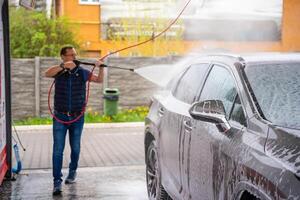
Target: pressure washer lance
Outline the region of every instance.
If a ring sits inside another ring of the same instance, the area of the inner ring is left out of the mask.
[[[118,69],[122,70],[126,70],[134,72],[134,69],[132,68],[127,68],[115,66],[108,65],[102,64],[101,63],[100,67],[105,67]],[[81,64],[86,65],[96,66],[95,65],[94,63],[85,62],[77,60],[72,61],[77,65]]]

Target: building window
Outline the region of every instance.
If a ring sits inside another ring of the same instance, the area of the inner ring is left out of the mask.
[[[79,4],[85,4],[98,5],[100,3],[99,0],[79,0]]]

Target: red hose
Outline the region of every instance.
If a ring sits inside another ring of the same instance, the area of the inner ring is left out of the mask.
[[[95,68],[95,66],[94,66],[90,74],[88,81],[87,91],[85,103],[80,115],[74,119],[70,121],[65,121],[61,120],[54,115],[52,111],[50,99],[52,89],[55,83],[55,79],[52,83],[49,89],[48,94],[48,108],[52,117],[60,123],[68,125],[73,123],[80,119],[83,115],[85,111],[87,103],[88,103],[89,96],[90,90],[90,81],[91,75],[92,75]],[[132,48],[142,45],[154,40],[159,37],[170,29],[172,25],[174,25],[178,20],[189,4],[192,0],[188,0],[188,1],[183,8],[177,17],[160,33],[150,39],[147,40],[130,46],[117,50],[113,52],[109,53],[101,58],[99,59],[102,60],[102,61],[109,56],[126,50]]]

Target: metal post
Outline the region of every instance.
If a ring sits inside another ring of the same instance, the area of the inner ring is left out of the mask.
[[[109,87],[109,79],[108,81],[109,77],[109,68],[107,67],[105,67],[103,73],[104,77],[103,78],[103,91],[104,89]],[[104,62],[105,65],[109,65],[109,58],[107,58]]]
[[[40,57],[35,57],[35,115],[36,117],[40,117]]]
[[[103,72],[103,81],[102,94],[104,95],[106,87],[107,89],[109,84],[108,83],[109,71],[108,67],[104,67]],[[102,106],[102,111],[104,114],[105,104],[104,106],[105,102],[105,99],[103,98],[102,104],[103,108]],[[109,58],[107,58],[106,60],[105,58],[104,64],[107,65],[108,65],[109,62],[108,61]]]
[[[6,174],[6,177],[10,179],[12,176],[11,172],[12,164],[12,145],[11,124],[11,80],[10,59],[10,51],[9,44],[10,46],[9,33],[9,17],[8,4],[8,0],[4,0],[2,8],[3,31],[4,35],[4,48],[5,68],[5,89],[6,119],[6,142],[7,158],[8,170]]]

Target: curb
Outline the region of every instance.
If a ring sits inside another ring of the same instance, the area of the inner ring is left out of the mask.
[[[88,129],[101,128],[105,129],[112,128],[140,128],[144,127],[144,122],[131,122],[129,123],[85,123],[84,125],[84,129]],[[32,130],[47,130],[52,129],[52,125],[33,125],[29,126],[15,126],[17,130],[17,131]]]

